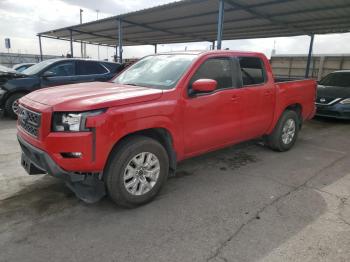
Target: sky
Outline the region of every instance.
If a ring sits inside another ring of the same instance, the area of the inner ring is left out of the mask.
[[[83,22],[89,22],[97,19],[97,14],[99,19],[111,16],[171,2],[174,0],[170,0],[81,0],[0,0],[0,52],[7,52],[4,41],[5,38],[10,38],[12,47],[11,52],[38,54],[39,52],[37,33],[72,25],[79,23],[79,10],[83,8]],[[269,57],[275,44],[277,54],[306,54],[308,50],[310,38],[309,36],[297,36],[299,37],[277,38],[271,38],[225,41],[223,43],[223,48],[228,48],[232,50],[253,51],[263,52]],[[314,53],[321,54],[350,54],[350,33],[345,34],[317,35],[315,38]],[[70,49],[69,42],[49,39],[43,39],[43,54],[58,55],[67,54]],[[166,45],[160,45],[157,51],[162,52],[188,50],[196,50],[209,49],[210,43],[205,42],[201,43],[190,43]],[[154,46],[138,46],[134,47],[124,47],[124,58],[138,58],[150,54],[154,52]],[[115,48],[99,47],[100,59],[111,59],[115,51]],[[98,50],[97,46],[87,45],[87,52],[90,57],[98,59]],[[74,51],[76,54],[80,53],[80,44],[74,44]]]

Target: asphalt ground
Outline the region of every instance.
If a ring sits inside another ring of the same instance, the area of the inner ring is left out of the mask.
[[[176,177],[170,179],[158,197],[150,204],[130,210],[117,207],[107,198],[93,205],[88,205],[77,199],[61,181],[46,175],[28,176],[20,165],[20,149],[16,140],[15,121],[0,118],[0,261],[143,261],[297,261],[350,261],[350,122],[318,119],[306,123],[295,146],[291,151],[283,153],[274,152],[256,142],[245,143],[181,162]]]

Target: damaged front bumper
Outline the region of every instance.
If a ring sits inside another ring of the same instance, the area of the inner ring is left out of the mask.
[[[21,164],[29,175],[47,174],[64,180],[66,184],[76,195],[80,199],[87,203],[94,203],[103,198],[106,194],[105,184],[102,180],[102,173],[90,173],[68,172],[59,167],[46,152],[31,145],[18,135],[18,140],[22,150]]]

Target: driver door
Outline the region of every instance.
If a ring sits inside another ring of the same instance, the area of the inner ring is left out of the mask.
[[[55,64],[50,67],[42,74],[41,81],[41,87],[44,88],[46,87],[62,85],[74,83],[76,78],[75,71],[75,62],[73,61],[63,61]],[[47,76],[44,75],[47,74]]]
[[[228,57],[216,57],[210,58],[203,62],[191,79],[188,88],[188,96],[185,100],[184,113],[184,133],[185,155],[188,157],[219,148],[226,144],[234,143],[239,136],[240,129],[239,102],[239,84],[236,80],[238,79],[238,62],[232,58]],[[217,89],[209,93],[194,93],[191,90],[192,83],[199,79],[212,79],[217,81]]]

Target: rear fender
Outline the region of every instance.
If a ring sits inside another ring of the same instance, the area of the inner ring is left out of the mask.
[[[282,115],[290,106],[299,105],[301,109],[301,115],[302,121],[307,117],[303,115],[305,111],[303,109],[302,102],[301,104],[302,98],[298,96],[296,97],[292,97],[287,100],[289,101],[285,101],[282,103],[277,103],[277,104],[274,117],[272,124],[268,130],[267,134],[268,134],[272,133],[274,129]]]

